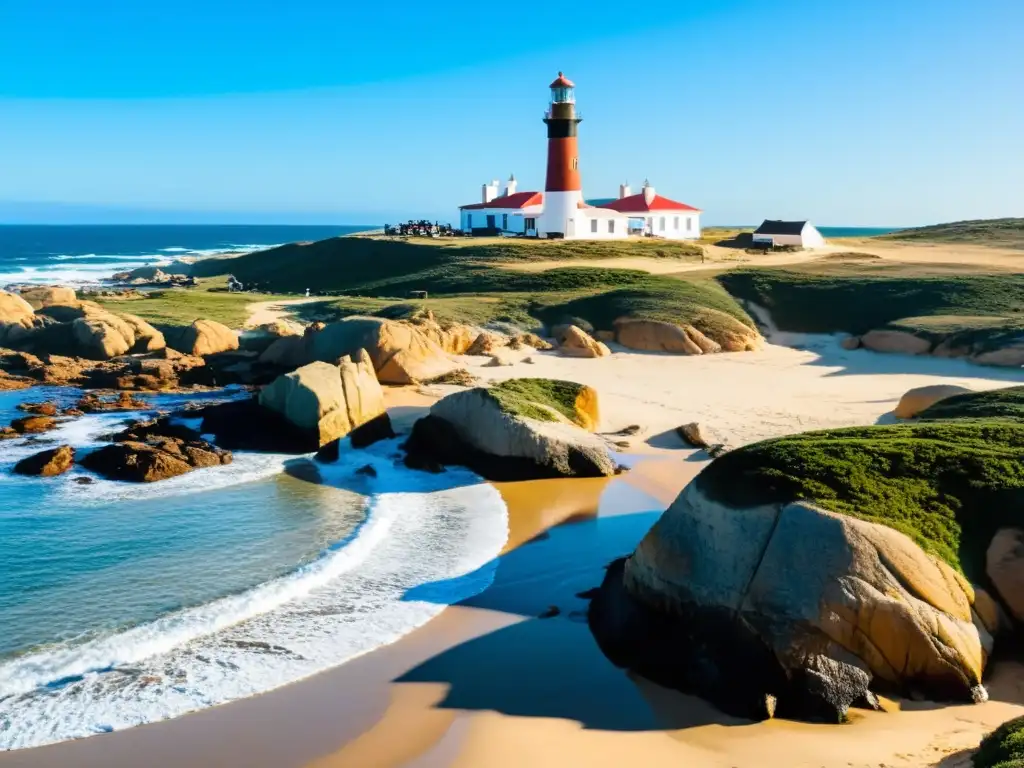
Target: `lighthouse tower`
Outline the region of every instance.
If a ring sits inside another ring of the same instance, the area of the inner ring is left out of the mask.
[[[576,115],[574,84],[559,71],[557,79],[550,84],[551,102],[543,120],[547,126],[548,144],[547,173],[543,201],[544,207],[538,228],[540,237],[576,237],[580,209],[583,202],[577,140],[577,128],[582,119]]]

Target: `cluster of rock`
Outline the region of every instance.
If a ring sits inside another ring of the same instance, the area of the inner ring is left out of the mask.
[[[185,274],[174,271],[172,266],[167,269],[173,269],[170,273],[159,267],[148,266],[113,274],[110,279],[115,283],[139,286],[188,287],[195,285],[195,279]]]
[[[558,344],[559,353],[566,356],[591,358],[607,356],[610,352],[605,342],[615,342],[628,349],[686,355],[699,355],[726,352],[752,351],[759,348],[763,340],[757,331],[724,313],[708,310],[708,314],[713,313],[716,331],[714,340],[691,324],[678,324],[665,321],[626,317],[615,320],[612,331],[596,331],[588,324],[578,319],[571,323],[555,324],[549,331]]]
[[[876,329],[859,336],[849,336],[842,341],[843,347],[850,350],[862,348],[877,352],[916,355],[930,355],[935,357],[965,359],[973,364],[1017,368],[1024,367],[1024,333],[1004,341],[997,347],[971,339],[969,334],[951,333],[945,336],[938,336],[932,332],[926,336],[903,330],[891,329]]]
[[[445,465],[458,465],[467,467],[488,479],[500,481],[558,477],[591,477],[610,476],[618,470],[604,440],[593,433],[599,420],[597,393],[589,387],[570,385],[578,388],[575,418],[569,419],[545,402],[529,402],[547,417],[543,420],[522,415],[509,408],[485,388],[475,388],[449,395],[432,406],[429,415],[416,422],[405,446],[407,467],[429,471],[441,471]]]

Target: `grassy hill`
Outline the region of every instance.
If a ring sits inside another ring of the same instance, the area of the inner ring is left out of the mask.
[[[650,240],[608,241],[548,241],[502,238],[442,240],[425,239],[405,240],[364,236],[350,236],[303,244],[291,244],[238,257],[206,259],[195,265],[192,272],[197,278],[232,274],[245,284],[265,290],[303,293],[307,287],[317,292],[354,295],[405,296],[409,291],[422,290],[451,293],[478,290],[515,290],[504,283],[513,273],[507,270],[495,271],[495,265],[518,262],[635,257],[674,259],[684,262],[700,261],[703,249],[692,244]]]
[[[907,241],[925,243],[960,243],[1024,249],[1024,218],[969,220],[908,229],[881,236],[880,239]]]

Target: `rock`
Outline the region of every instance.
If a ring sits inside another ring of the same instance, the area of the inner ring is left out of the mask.
[[[144,410],[150,408],[150,403],[144,399],[135,397],[128,392],[122,392],[113,399],[105,398],[95,393],[86,393],[79,401],[76,406],[77,410],[83,413],[91,413],[111,411],[134,410]]]
[[[166,347],[166,342],[163,334],[143,319],[127,313],[119,313],[118,317],[130,326],[134,333],[135,341],[129,351],[134,354],[142,354],[160,351]]]
[[[867,697],[873,677],[904,695],[916,690],[935,700],[979,701],[986,696],[980,681],[993,640],[973,611],[974,590],[959,573],[893,528],[822,510],[804,501],[733,510],[704,495],[699,480],[689,485],[639,545],[633,556],[609,571],[599,597],[591,604],[591,625],[608,657],[656,682],[696,693],[736,716],[764,718],[776,704],[780,716],[835,722],[844,719],[848,706]]]
[[[33,307],[20,296],[4,291],[0,291],[0,345],[17,345],[29,336],[34,326],[35,320]]]
[[[322,362],[315,362],[280,377],[260,392],[259,404],[282,415],[297,428],[309,433],[317,448],[347,435],[355,428],[385,414],[383,395],[368,354],[360,349],[355,362],[350,357],[343,357],[338,366]]]
[[[606,342],[614,342],[616,337],[615,331],[603,330],[599,330],[594,333],[594,337],[597,341]]]
[[[177,351],[189,355],[203,357],[239,349],[239,338],[237,333],[231,329],[215,321],[199,319],[195,321],[189,326],[177,330],[167,338],[167,344]]]
[[[469,326],[461,324],[453,324],[442,327],[431,319],[425,319],[413,323],[420,329],[422,333],[433,341],[447,353],[455,355],[468,354],[478,335],[477,330]]]
[[[864,348],[877,352],[906,354],[915,355],[927,354],[932,348],[932,343],[928,340],[903,331],[887,330],[873,330],[861,336],[861,343]]]
[[[154,438],[149,442],[122,442],[101,448],[85,456],[81,461],[82,466],[111,480],[142,483],[155,482],[188,473],[195,469],[231,464],[232,454],[203,441],[187,443],[170,438]]]
[[[328,325],[309,336],[311,356],[314,360],[333,363],[344,356],[356,354],[362,348],[368,353],[380,382],[390,384],[410,384],[434,380],[460,367],[439,345],[414,324],[375,318],[352,317]]]
[[[74,465],[74,449],[69,446],[62,446],[55,449],[44,451],[22,460],[15,465],[14,472],[18,474],[31,476],[52,477],[60,475],[66,472]]]
[[[475,339],[467,350],[465,354],[476,356],[493,356],[497,350],[504,347],[509,344],[509,340],[498,334],[488,331],[483,331],[477,335]]]
[[[308,431],[299,429],[278,412],[260,406],[257,398],[217,403],[203,407],[194,407],[187,410],[188,418],[202,418],[201,433],[214,435],[217,444],[228,449],[281,453],[304,454],[317,449]]]
[[[288,338],[301,338],[304,332],[304,328],[298,324],[285,320],[278,320],[271,323],[267,323],[256,327],[247,329],[240,335],[239,341],[241,350],[263,353],[277,341]]]
[[[930,385],[912,389],[905,393],[894,410],[894,414],[897,418],[904,419],[914,418],[922,412],[938,402],[957,395],[970,393],[972,390],[960,386],[939,384],[941,385]]]
[[[10,427],[19,434],[40,434],[54,429],[59,425],[53,417],[33,415],[16,419],[12,421]]]
[[[482,367],[505,367],[514,365],[518,359],[506,348],[499,348],[490,356],[488,360]]]
[[[510,411],[485,389],[477,388],[449,395],[433,405],[429,416],[419,420],[405,446],[407,466],[435,470],[446,464],[463,465],[491,480],[507,480],[531,478],[577,476],[583,477],[610,476],[615,473],[615,466],[602,440],[565,419],[547,421],[522,416]],[[537,403],[542,409],[554,410],[543,403]]]
[[[26,377],[14,376],[0,370],[0,392],[5,391],[12,391],[25,389],[32,386],[37,382]]]
[[[997,531],[986,553],[986,573],[1008,609],[1019,624],[1024,624],[1024,530],[1013,528],[1004,528]]]
[[[555,339],[556,345],[562,344],[570,327],[574,326],[588,334],[593,334],[595,330],[592,324],[581,318],[565,318],[562,322],[555,324],[550,327],[550,336]]]
[[[86,312],[84,316],[71,322],[69,331],[73,344],[73,352],[82,357],[93,360],[105,360],[125,354],[132,350],[136,343],[135,330],[133,324],[111,313],[100,310]]]
[[[607,346],[601,342],[596,341],[581,329],[575,326],[569,326],[562,334],[562,340],[558,350],[561,355],[569,357],[592,358],[605,357],[611,354]]]
[[[972,345],[959,334],[953,334],[941,340],[930,353],[934,356],[942,358],[953,359],[965,357],[969,357],[972,353]]]
[[[310,361],[310,353],[306,338],[302,336],[288,336],[276,339],[262,352],[259,358],[260,363],[285,369],[292,370],[306,364]]]
[[[73,304],[77,302],[76,292],[70,288],[60,287],[43,286],[22,289],[18,292],[24,300],[29,303],[35,311],[53,305],[60,305]]]
[[[978,353],[971,357],[971,362],[982,365],[1017,368],[1024,367],[1024,343],[1016,343],[1002,348]]]
[[[676,429],[677,433],[685,442],[695,448],[705,449],[711,457],[716,457],[728,451],[727,442],[708,427],[696,422],[681,425]]]
[[[697,355],[722,351],[720,345],[710,340],[696,329],[688,325],[678,325],[660,321],[626,318],[621,318],[615,322],[615,334],[618,342],[627,348],[644,351],[668,352],[678,354]]]
[[[840,343],[840,345],[843,349],[851,351],[859,349],[861,346],[861,341],[860,337],[851,335],[843,338]]]
[[[50,417],[57,416],[59,412],[59,407],[52,400],[40,403],[24,402],[18,405],[18,410],[28,413]]]

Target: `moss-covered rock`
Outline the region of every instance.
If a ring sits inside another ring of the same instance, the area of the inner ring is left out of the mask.
[[[464,465],[492,480],[504,480],[572,476],[607,476],[614,473],[615,465],[603,441],[589,432],[595,430],[599,420],[597,393],[590,388],[575,383],[543,379],[512,379],[489,388],[476,388],[449,395],[433,406],[429,416],[418,421],[406,446],[408,465],[413,468],[439,470],[445,464]]]
[[[1019,717],[1005,723],[983,739],[979,749],[973,758],[973,768],[1024,768],[1024,717]]]

